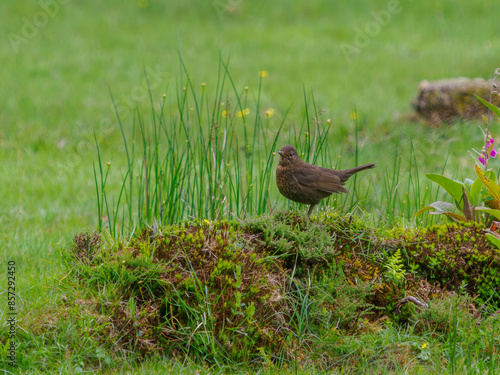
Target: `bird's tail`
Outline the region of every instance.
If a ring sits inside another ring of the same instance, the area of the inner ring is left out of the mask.
[[[345,170],[341,171],[343,172],[342,178],[343,182],[348,181],[346,180],[354,174],[364,170],[374,168],[375,166],[375,164],[368,164],[360,166],[350,169]]]

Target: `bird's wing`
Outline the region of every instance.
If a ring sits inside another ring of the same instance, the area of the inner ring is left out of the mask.
[[[343,183],[338,175],[335,174],[335,171],[310,165],[303,167],[294,168],[293,173],[294,177],[299,184],[306,187],[328,193],[336,193],[340,192],[347,193],[350,191],[343,187]]]

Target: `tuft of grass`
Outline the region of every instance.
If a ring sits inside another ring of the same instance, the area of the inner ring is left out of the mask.
[[[227,62],[221,60],[215,92],[211,97],[205,84],[195,86],[181,59],[182,77],[172,104],[165,94],[160,102],[155,102],[150,91],[150,113],[148,117],[138,108],[130,130],[120,119],[119,109],[115,106],[127,163],[122,167],[115,167],[105,160],[96,138],[97,164],[94,168],[94,181],[96,192],[99,231],[108,230],[112,237],[129,234],[146,226],[171,224],[189,218],[218,220],[248,217],[274,211],[280,196],[274,186],[274,170],[273,165],[277,150],[285,143],[296,144],[304,160],[326,166],[331,165],[332,153],[327,144],[331,121],[324,119],[324,111],[318,108],[312,94],[309,100],[304,91],[305,113],[300,129],[286,123],[289,109],[283,111],[280,119],[271,116],[269,110],[264,111],[260,100],[264,77],[260,78],[258,90],[252,99],[248,89],[238,90],[229,74]],[[327,203],[346,212],[357,207],[359,200],[364,208],[370,208],[371,185],[365,183],[362,189],[354,188],[351,195],[331,198]],[[121,187],[116,191],[107,187],[113,167],[121,173]],[[358,140],[356,136],[355,161],[359,158]],[[288,137],[281,134],[284,127],[288,127]],[[341,168],[339,158],[332,168]],[[288,207],[297,206],[288,202]]]
[[[256,98],[251,99],[247,89],[238,91],[227,69],[227,63],[221,60],[214,97],[210,99],[205,84],[195,86],[181,60],[183,75],[178,87],[174,108],[165,96],[160,103],[154,103],[150,90],[151,112],[147,119],[138,109],[129,135],[115,106],[122,135],[127,164],[122,171],[122,184],[117,198],[110,201],[106,187],[110,163],[104,171],[102,156],[96,140],[98,167],[94,172],[100,229],[108,228],[112,236],[132,232],[154,222],[160,225],[175,223],[187,218],[212,219],[250,216],[270,211],[272,204],[269,189],[272,174],[271,167],[274,160],[278,139],[286,118],[287,111],[274,131],[270,126],[270,117],[261,111],[260,94],[263,77],[261,77]]]
[[[308,97],[304,90],[304,116],[299,127],[287,118],[291,107],[278,114],[260,102],[265,77],[261,75],[257,92],[237,88],[228,70],[228,62],[220,60],[217,83],[213,89],[192,80],[181,58],[182,75],[172,98],[168,92],[157,102],[149,89],[150,109],[146,113],[137,107],[131,126],[125,125],[112,95],[122,140],[125,165],[115,165],[108,161],[95,136],[97,159],[94,169],[94,182],[96,193],[99,231],[109,231],[112,237],[129,235],[150,225],[172,224],[187,219],[229,220],[254,216],[276,211],[279,206],[299,207],[280,196],[274,183],[276,151],[284,144],[295,144],[302,159],[308,162],[337,169],[342,168],[342,161],[328,145],[331,121],[324,118],[324,111],[318,107],[313,94]],[[365,215],[375,226],[390,225],[398,219],[415,224],[414,215],[428,197],[439,193],[429,182],[421,182],[415,149],[410,141],[407,168],[402,167],[401,155],[395,152],[390,173],[382,173],[384,178],[355,176],[350,183],[352,190],[348,195],[335,195],[323,201],[321,207],[328,206],[341,212],[357,212]],[[352,141],[354,164],[358,165],[362,156],[360,140],[364,125],[353,112],[354,137]],[[424,217],[422,224],[432,223],[433,218]]]

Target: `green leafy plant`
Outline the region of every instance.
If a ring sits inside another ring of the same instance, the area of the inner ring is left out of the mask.
[[[490,96],[488,101],[476,95],[474,96],[488,108],[488,115],[482,117],[486,125],[486,129],[481,128],[485,142],[482,152],[475,151],[474,158],[483,165],[484,171],[476,161],[474,168],[477,177],[473,180],[467,178],[463,181],[453,180],[438,174],[427,174],[426,177],[440,185],[453,199],[453,203],[437,201],[420,209],[416,215],[428,211],[432,214],[443,215],[454,221],[460,222],[473,221],[487,225],[491,223],[492,219],[500,220],[500,187],[495,172],[487,168],[490,158],[500,157],[500,153],[495,148],[495,141],[490,135],[491,113],[494,113],[500,120],[500,109],[491,103],[493,95],[497,95],[495,80],[500,73],[500,69],[496,68],[490,90]],[[493,243],[500,248],[500,237],[491,232],[486,234]]]
[[[401,283],[404,279],[405,275],[405,271],[403,262],[401,256],[401,252],[398,248],[393,255],[389,257],[387,262],[384,267],[386,271],[385,275],[392,281],[397,284]]]

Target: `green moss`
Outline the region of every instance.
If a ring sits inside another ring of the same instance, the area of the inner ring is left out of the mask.
[[[484,234],[484,227],[474,222],[468,222],[459,226],[455,223],[438,225],[423,229],[410,235],[403,236],[407,253],[412,262],[418,265],[421,271],[420,276],[432,282],[437,282],[445,288],[457,290],[463,283],[467,284],[467,292],[472,295],[478,295],[481,300],[485,301],[489,299],[499,302],[500,280],[493,279],[488,276],[489,269],[495,274],[500,272],[500,263],[497,252],[486,238]]]
[[[211,226],[200,223],[184,223],[155,230],[144,230],[126,246],[120,244],[114,252],[107,252],[105,248],[96,248],[95,253],[101,256],[90,264],[87,257],[79,257],[91,241],[92,235],[79,236],[74,247],[67,256],[74,268],[77,280],[85,281],[89,289],[111,284],[118,288],[113,308],[106,308],[105,313],[109,320],[108,331],[102,338],[105,342],[111,338],[120,347],[146,354],[157,351],[174,354],[186,350],[185,343],[190,342],[189,355],[196,357],[203,355],[207,362],[221,360],[221,356],[229,355],[233,358],[250,360],[260,355],[257,349],[263,346],[279,354],[283,344],[283,315],[289,310],[286,299],[269,297],[282,294],[286,276],[280,260],[258,250],[258,244],[235,223],[222,222]],[[137,314],[145,318],[140,323],[151,328],[146,336],[142,330],[129,328],[137,326]],[[136,312],[129,314],[127,308],[132,302]],[[216,343],[215,336],[223,340]]]

